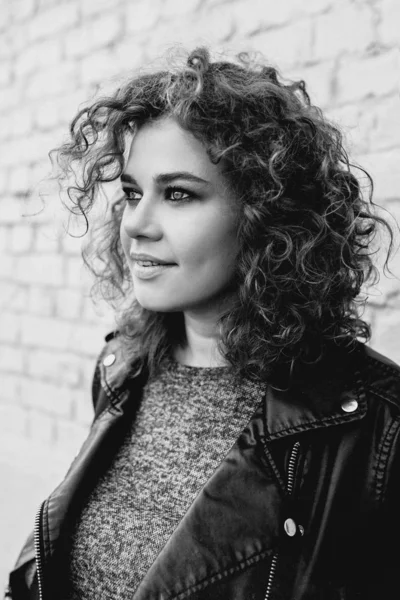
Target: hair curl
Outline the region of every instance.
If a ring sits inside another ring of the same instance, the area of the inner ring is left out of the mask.
[[[369,192],[366,200],[343,145],[341,132],[311,103],[303,81],[285,82],[275,68],[255,61],[247,54],[240,54],[236,60],[211,61],[208,49],[200,48],[192,52],[184,64],[153,73],[139,74],[110,97],[100,100],[80,111],[71,124],[71,140],[57,150],[57,162],[65,177],[75,173],[74,185],[67,187],[73,209],[86,215],[94,203],[101,184],[119,178],[122,172],[128,132],[134,132],[144,123],[169,116],[203,143],[212,162],[219,163],[232,191],[240,202],[241,217],[238,231],[240,250],[236,272],[237,294],[233,305],[220,319],[221,334],[220,349],[227,361],[248,377],[273,381],[278,372],[293,373],[293,367],[317,362],[331,342],[353,345],[357,337],[369,340],[370,326],[359,317],[359,294],[364,281],[377,278],[377,270],[371,259],[371,243],[380,224],[387,228],[390,238],[389,254],[392,247],[393,235],[389,224],[373,212],[371,176],[358,166],[367,178]],[[96,276],[100,292],[117,310],[120,335],[125,341],[129,358],[155,369],[172,346],[183,341],[182,315],[151,312],[140,307],[134,298],[132,284],[119,238],[119,228],[125,200],[118,198],[111,206],[111,217],[96,238],[94,258],[88,252],[84,258]]]

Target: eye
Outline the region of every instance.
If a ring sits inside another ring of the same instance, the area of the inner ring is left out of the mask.
[[[176,187],[169,187],[165,189],[165,192],[166,198],[176,202],[182,202],[189,201],[193,198],[193,194],[190,192],[184,189]]]
[[[124,195],[127,202],[136,202],[140,200],[142,196],[143,195],[139,192],[133,189],[129,188],[123,188]]]

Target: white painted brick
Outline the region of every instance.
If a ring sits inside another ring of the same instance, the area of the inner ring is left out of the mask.
[[[30,17],[34,14],[36,7],[36,0],[14,0],[10,5],[11,12],[11,16],[13,20],[18,21],[26,19]]]
[[[305,14],[313,15],[314,14],[324,12],[328,10],[333,6],[338,4],[337,0],[308,0],[306,3],[302,0],[296,0],[296,4],[300,6],[301,11]]]
[[[103,13],[105,9],[110,10],[110,9],[117,10],[118,5],[120,4],[120,0],[96,0],[96,3],[92,0],[80,0],[80,9],[82,13],[83,17],[93,16],[94,14]]]
[[[51,288],[39,287],[37,285],[33,284],[28,290],[27,312],[32,315],[46,317],[50,317],[54,315],[55,309],[54,310],[55,300],[54,298],[55,290]]]
[[[7,170],[3,169],[0,168],[0,190],[1,190],[0,194],[9,192],[8,185],[8,179],[9,179],[8,175],[9,175]],[[0,239],[0,250],[2,246],[2,241]]]
[[[49,382],[58,383],[68,386],[77,386],[82,382],[81,363],[81,358],[76,354],[61,352],[56,352],[48,350],[32,349],[27,356],[27,373],[34,378],[46,380]]]
[[[16,403],[20,401],[21,397],[21,378],[20,374],[14,374],[2,373],[1,375],[0,398],[3,400],[10,400]]]
[[[40,69],[52,66],[57,65],[61,62],[62,54],[62,49],[61,40],[58,38],[53,38],[32,44],[22,53],[17,58],[15,65],[15,73],[18,78],[22,78],[27,77],[27,75]]]
[[[0,404],[0,421],[3,436],[6,433],[25,437],[27,433],[28,417],[27,411],[22,407],[12,403],[8,403],[4,404]]]
[[[102,328],[97,325],[89,325],[81,323],[77,323],[73,328],[71,337],[69,343],[69,350],[81,353],[81,354],[92,357],[96,357],[104,345],[104,337],[107,332]]]
[[[250,35],[264,30],[268,28],[279,26],[295,20],[298,15],[300,7],[298,2],[293,3],[289,1],[281,2],[276,2],[272,10],[268,9],[264,0],[253,0],[250,4],[244,1],[235,3],[230,7],[236,24],[239,35],[244,36]],[[214,11],[218,15],[218,8]]]
[[[391,310],[385,309],[386,310],[377,312],[376,317],[376,321],[372,336],[371,345],[374,349],[390,358],[400,364],[400,346],[398,342],[400,337],[400,314],[398,309]]]
[[[332,84],[334,69],[334,61],[328,61],[307,67],[299,67],[295,70],[291,71],[289,70],[285,71],[284,76],[289,79],[296,80],[304,80],[306,84],[306,88],[310,96],[313,105],[325,108],[330,105],[332,98],[331,88]]]
[[[13,84],[3,88],[0,95],[0,113],[13,108],[18,101],[21,96],[20,93],[21,92],[20,88],[17,84]]]
[[[11,60],[5,61],[7,60],[3,60],[0,65],[0,87],[4,87],[10,84],[11,82],[13,71],[13,66]]]
[[[26,287],[14,281],[4,281],[0,281],[0,309],[12,310],[12,312],[20,312],[21,310],[25,311],[28,305],[27,300],[28,296]]]
[[[400,199],[400,147],[390,150],[377,153],[372,153],[355,157],[358,163],[370,173],[374,181],[374,197],[379,202],[392,199]]]
[[[113,50],[112,54],[115,65],[118,65],[118,72],[130,74],[136,70],[145,62],[144,57],[144,49],[142,44],[138,44],[138,40],[134,36],[124,38],[122,42],[117,44]]]
[[[16,276],[19,281],[28,283],[48,285],[52,287],[58,287],[62,285],[63,281],[63,260],[62,256],[46,255],[43,254],[37,255],[26,256],[17,260],[17,265]]]
[[[56,420],[54,415],[48,414],[34,410],[30,410],[28,414],[28,434],[30,439],[50,445],[55,443],[56,437]]]
[[[31,108],[27,106],[24,106],[10,113],[10,123],[12,128],[12,132],[13,136],[22,136],[29,135],[33,128],[33,112]]]
[[[389,265],[391,273],[383,273],[383,263],[386,256],[387,243],[387,239],[382,239],[382,248],[379,254],[379,262],[375,255],[374,262],[379,267],[380,273],[380,278],[378,283],[367,288],[367,292],[369,297],[369,304],[374,307],[383,307],[387,306],[393,309],[399,306],[400,300],[400,250],[391,258]],[[388,219],[387,213],[384,217]],[[397,236],[398,238],[398,229]]]
[[[0,340],[4,342],[16,343],[19,339],[21,331],[21,322],[20,317],[16,314],[13,313],[9,310],[13,307],[6,307],[9,309],[2,310],[0,314]]]
[[[380,9],[381,19],[378,30],[381,43],[388,45],[399,45],[400,41],[399,25],[400,21],[400,3],[396,0],[383,0],[380,4]]]
[[[102,323],[113,323],[114,316],[114,312],[110,306],[103,300],[96,298],[94,302],[91,297],[85,297],[84,300],[83,317],[86,322],[99,324]],[[113,324],[110,328],[114,328]]]
[[[4,256],[0,262],[0,278],[7,279],[12,279],[15,273],[15,259],[11,256],[7,255],[9,256]]]
[[[88,385],[84,390],[73,390],[73,411],[74,419],[77,423],[88,426],[93,421],[94,415],[93,405],[90,390]]]
[[[400,145],[400,98],[397,94],[384,99],[370,111],[371,117],[373,119],[374,127],[370,129],[370,138],[371,148],[378,150],[389,148]]]
[[[0,221],[0,251],[1,253],[5,252],[8,253],[9,245],[9,239],[10,229],[11,229],[9,225],[3,224]]]
[[[111,50],[101,50],[90,54],[82,59],[79,65],[79,77],[81,82],[85,85],[97,83],[103,83],[105,79],[116,78],[119,73],[119,65],[115,62],[113,54]]]
[[[7,115],[8,116],[4,116],[0,117],[0,140],[5,140],[12,136],[13,134],[10,117]],[[2,162],[4,165],[3,161]]]
[[[17,313],[26,312],[28,305],[28,291],[26,287],[21,285],[18,283],[14,283],[15,287],[15,294],[13,295],[12,302],[9,306],[14,311],[12,312]]]
[[[369,101],[364,103],[351,104],[330,108],[326,111],[326,115],[342,132],[344,145],[351,155],[356,154],[362,154],[369,151],[370,143],[370,129],[372,125],[371,111],[369,105]]]
[[[44,348],[51,348],[59,350],[68,350],[73,327],[68,322],[53,318],[49,318],[29,316],[24,315],[22,319],[22,333],[21,338],[23,344]]]
[[[11,251],[14,253],[25,253],[31,251],[33,244],[33,239],[34,233],[31,226],[25,225],[15,225],[11,230],[11,234],[10,238],[11,244]]]
[[[40,103],[36,107],[34,118],[35,123],[39,129],[51,129],[58,125],[62,122],[61,112],[59,103],[57,102],[58,98],[53,98]]]
[[[37,162],[42,159],[46,158],[49,151],[52,148],[59,145],[60,140],[57,139],[54,131],[50,133],[34,133],[26,137],[13,140],[7,144],[7,153],[2,156],[2,160],[4,165],[12,167],[16,164],[24,164]]]
[[[82,307],[83,301],[82,294],[80,291],[64,288],[56,291],[56,315],[64,319],[68,319],[72,320],[77,319],[82,315]]]
[[[70,1],[43,11],[30,20],[28,34],[30,42],[45,37],[53,37],[60,32],[69,28],[77,23],[79,18],[79,6],[78,2]]]
[[[343,60],[340,66],[337,77],[337,101],[340,103],[346,103],[356,101],[369,96],[381,96],[394,92],[398,89],[399,81],[399,56],[397,50],[393,50],[382,54],[358,60]]]
[[[30,100],[36,100],[61,94],[75,89],[77,85],[77,70],[74,63],[61,63],[55,67],[39,71],[29,80],[26,91],[26,97]]]
[[[252,49],[260,51],[265,57],[268,63],[278,67],[282,71],[287,68],[301,64],[310,60],[312,55],[312,33],[311,22],[308,20],[302,20],[293,24],[256,35],[250,39]]]
[[[15,372],[19,373],[23,372],[24,368],[24,351],[20,347],[16,347],[11,345],[0,344],[0,359],[1,373],[3,374],[4,371],[9,372]]]
[[[314,55],[317,60],[323,60],[336,57],[343,53],[361,52],[367,48],[374,40],[374,14],[372,8],[368,5],[361,5],[347,4],[338,7],[333,11],[317,17],[315,21],[315,36]]]
[[[71,254],[76,256],[81,255],[82,238],[78,238],[70,236],[66,233],[61,237],[61,241],[62,249],[65,254]],[[79,259],[80,264],[82,265],[82,259]]]
[[[65,36],[65,51],[67,57],[75,57],[84,55],[92,52],[97,49],[104,48],[118,39],[121,35],[121,29],[122,25],[121,16],[117,13],[113,11],[106,13],[95,19],[91,19],[85,22],[81,28],[73,30]]]
[[[10,23],[11,19],[11,3],[7,2],[2,2],[2,5],[0,13],[0,31],[7,29]]]
[[[11,60],[13,55],[11,45],[9,41],[9,32],[7,31],[8,32],[3,32],[0,36],[0,59],[3,60]],[[0,14],[1,16],[1,11]]]
[[[18,166],[12,169],[9,175],[8,187],[10,192],[17,195],[21,195],[28,194],[30,189],[31,183],[31,171],[28,167],[24,166]]]
[[[26,378],[21,381],[21,395],[23,404],[38,410],[61,417],[66,418],[70,417],[72,408],[71,395],[70,389],[56,384],[45,383],[31,378]]]
[[[151,3],[145,0],[139,0],[133,3],[126,5],[125,25],[127,33],[140,33],[154,27],[159,19],[160,18],[161,0],[155,0]]]
[[[56,428],[56,434],[57,446],[62,447],[65,452],[70,453],[71,459],[78,452],[89,433],[89,429],[87,425],[76,423],[69,421],[57,421]]]
[[[8,31],[9,36],[8,38],[8,42],[10,46],[11,53],[13,56],[17,56],[27,48],[29,44],[28,35],[28,21],[22,21],[24,22],[13,23],[10,27]]]
[[[53,225],[44,225],[37,228],[34,247],[36,252],[41,252],[54,254],[59,252],[60,246],[60,234]]]
[[[202,0],[165,0],[160,8],[160,12],[163,18],[170,18],[175,17],[175,18],[188,13],[193,13],[203,6]]]
[[[72,257],[67,257],[66,264],[66,285],[69,287],[83,289],[87,288],[92,282],[91,278],[83,264],[82,258]]]
[[[69,124],[78,111],[85,106],[86,106],[89,98],[89,94],[87,90],[83,87],[75,91],[65,95],[58,99],[59,104],[61,112],[61,122]]]

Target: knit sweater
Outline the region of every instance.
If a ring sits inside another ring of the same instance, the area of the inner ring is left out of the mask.
[[[227,453],[261,401],[264,393],[264,386],[238,377],[231,367],[202,368],[183,365],[168,357],[157,376],[149,380],[144,388],[142,401],[134,421],[107,471],[102,476],[87,499],[71,531],[69,556],[67,562],[69,587],[64,597],[69,600],[131,600],[141,580],[185,514],[198,493]]]

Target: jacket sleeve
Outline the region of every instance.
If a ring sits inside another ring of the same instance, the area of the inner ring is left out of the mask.
[[[35,600],[39,597],[38,593],[34,539],[34,533],[32,531],[25,543],[18,557],[15,565],[9,576],[9,581],[6,587],[4,596],[5,600]]]
[[[34,539],[33,531],[29,536],[18,557],[15,565],[9,576],[9,582],[5,589],[4,596],[4,600],[33,600],[39,597],[38,595]],[[99,414],[108,406],[109,402],[108,398],[102,389],[101,381],[102,373],[101,375],[102,362],[107,351],[107,342],[96,362],[92,383],[92,400],[96,419]],[[115,337],[114,332],[106,337],[106,342]]]

